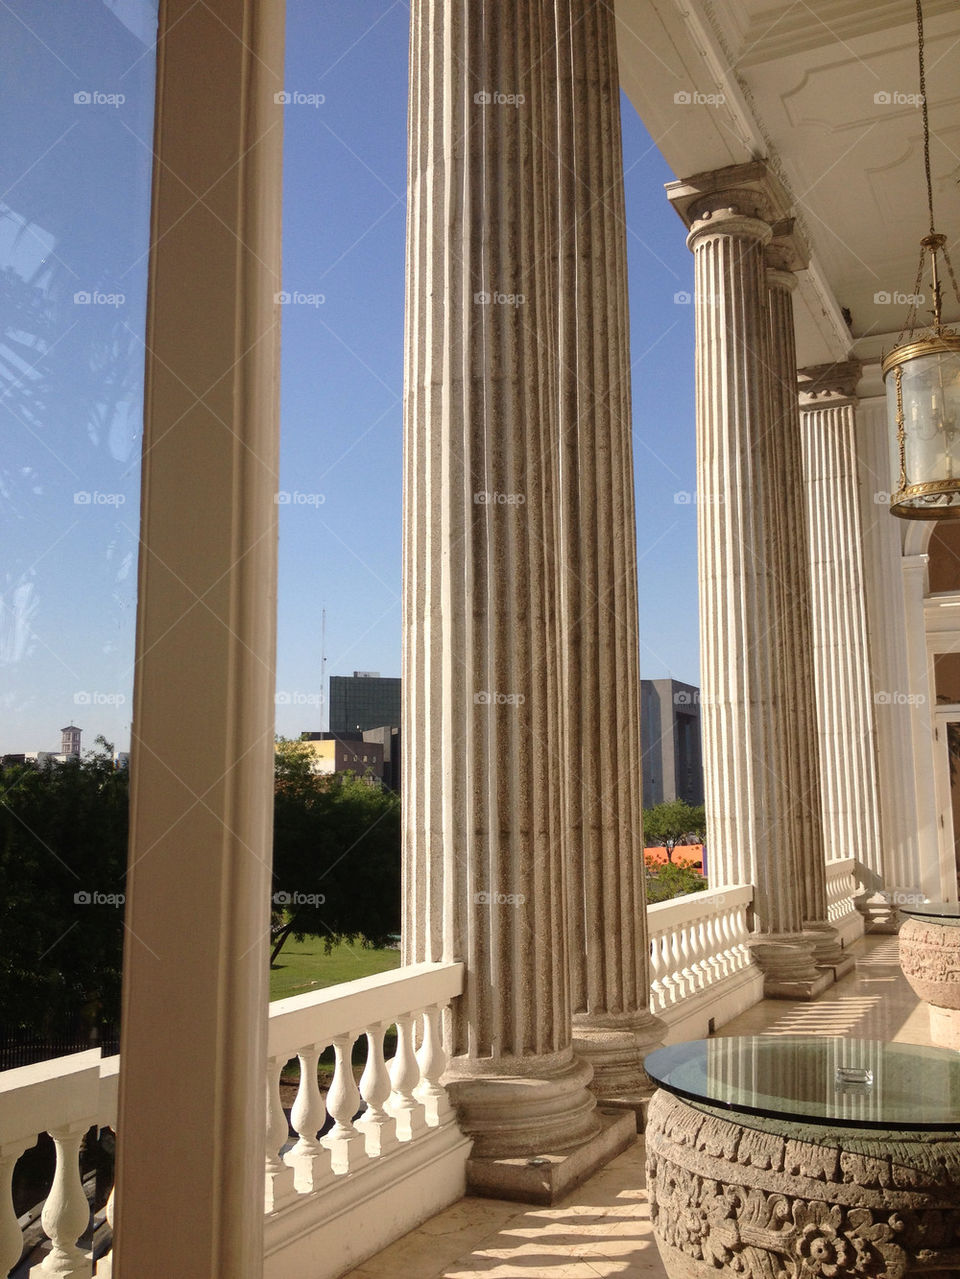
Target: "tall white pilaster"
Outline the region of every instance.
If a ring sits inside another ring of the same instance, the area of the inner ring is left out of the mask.
[[[887,408],[884,397],[859,401],[855,425],[860,494],[860,533],[863,559],[864,591],[871,678],[871,693],[876,732],[881,844],[880,865],[869,867],[865,913],[883,928],[896,928],[895,913],[884,907],[882,893],[895,902],[898,894],[909,896],[920,890],[921,874],[920,837],[917,812],[916,769],[909,699],[910,681],[902,559],[902,522],[889,514],[889,496],[891,485]]]
[[[664,1026],[649,1013],[649,949],[646,924],[642,822],[639,649],[625,226],[615,15],[610,7],[588,0],[566,0],[558,5],[557,77],[561,136],[559,254],[560,583],[566,832],[569,847],[571,980],[575,1048],[594,1066],[593,1090],[608,1100],[649,1092],[641,1058],[661,1040]]]
[[[792,762],[782,719],[784,713],[782,540],[786,533],[777,517],[785,462],[781,442],[773,428],[772,358],[764,248],[772,238],[771,225],[787,216],[784,197],[761,163],[714,172],[668,186],[668,193],[690,230],[688,241],[696,260],[698,511],[702,713],[706,802],[714,882],[755,884],[755,950],[769,993],[809,993],[817,979],[811,938],[802,934],[804,899],[799,842],[790,823]]]
[[[279,394],[282,108],[275,100],[283,84],[283,5],[280,0],[167,0],[160,8],[145,377],[143,470],[131,774],[130,832],[119,1088],[113,1275],[124,1279],[260,1279],[263,1268],[266,1049],[273,791]]]
[[[904,613],[907,645],[909,691],[907,696],[912,731],[919,845],[919,887],[930,900],[944,900],[944,886],[940,861],[939,816],[935,778],[932,694],[923,603],[926,596],[928,555],[902,556],[900,561],[903,580]]]

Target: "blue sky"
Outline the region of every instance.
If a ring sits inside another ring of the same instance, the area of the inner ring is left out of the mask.
[[[140,397],[153,69],[144,39],[151,6],[143,0],[64,6],[54,0],[11,0],[0,9],[0,129],[13,140],[0,167],[0,422],[6,444],[0,456],[0,504],[4,552],[0,590],[0,751],[56,749],[60,727],[72,721],[83,727],[85,746],[101,731],[122,750],[128,743],[132,680]],[[289,0],[285,127],[284,274],[281,477],[278,643],[278,730],[289,736],[320,725],[322,610],[326,610],[327,675],[369,670],[399,675],[402,370],[408,8],[404,3]],[[662,194],[671,174],[627,101],[624,120],[643,676],[697,681],[696,510],[674,497],[694,490],[693,307],[673,298],[692,291],[692,263],[681,224]]]

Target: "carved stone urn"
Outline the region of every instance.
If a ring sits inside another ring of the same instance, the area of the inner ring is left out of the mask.
[[[660,1090],[651,1101],[646,1132],[647,1184],[655,1233],[664,1267],[670,1279],[714,1279],[723,1274],[759,1279],[850,1279],[854,1276],[960,1275],[960,1135],[947,1131],[880,1130],[793,1123],[715,1109]]]
[[[917,996],[929,1004],[931,1036],[937,1045],[960,1050],[960,920],[957,916],[957,903],[947,904],[929,904],[924,908],[901,908],[907,916],[899,932],[899,954],[902,971]],[[951,911],[940,916],[919,913],[922,909]]]

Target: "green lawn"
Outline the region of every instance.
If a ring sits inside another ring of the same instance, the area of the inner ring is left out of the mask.
[[[306,937],[301,943],[291,937],[287,940],[270,973],[270,999],[276,1000],[397,968],[400,963],[400,951],[393,949],[377,949],[345,944],[335,947],[327,955],[322,939]]]

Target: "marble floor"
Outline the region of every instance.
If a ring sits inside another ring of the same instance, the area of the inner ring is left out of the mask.
[[[653,1238],[644,1186],[643,1138],[555,1207],[535,1208],[498,1200],[466,1197],[353,1270],[346,1279],[547,1279],[666,1279]],[[763,1001],[720,1029],[719,1034],[788,1034],[841,1035],[931,1044],[927,1007],[918,1002],[899,971],[896,936],[869,937],[850,950],[857,960],[857,969],[831,988],[816,1002]]]

